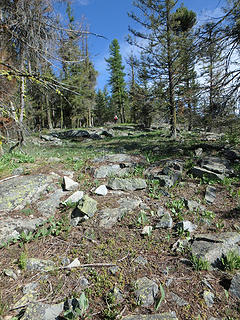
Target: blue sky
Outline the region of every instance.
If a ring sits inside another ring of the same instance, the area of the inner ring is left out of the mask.
[[[132,4],[132,0],[74,0],[72,4],[73,12],[76,21],[80,21],[82,16],[84,16],[89,26],[91,32],[102,35],[108,39],[105,39],[91,35],[89,38],[89,47],[90,55],[95,67],[99,74],[97,82],[97,88],[103,89],[104,85],[107,84],[109,76],[108,72],[106,70],[106,64],[104,58],[108,58],[109,54],[108,51],[110,42],[116,38],[119,42],[122,56],[124,62],[133,49],[125,40],[125,39],[128,34],[128,26],[133,25],[133,21],[128,17],[127,13],[135,9]],[[186,7],[196,12],[201,24],[206,18],[217,17],[221,15],[221,7],[224,3],[224,0],[188,0],[182,1],[180,0],[179,3],[183,2]]]

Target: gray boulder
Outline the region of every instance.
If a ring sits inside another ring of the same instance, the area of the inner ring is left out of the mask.
[[[168,312],[166,313],[157,314],[141,315],[131,315],[123,317],[122,320],[178,320],[178,319],[175,312]]]
[[[234,250],[239,251],[238,243],[240,240],[240,234],[236,232],[224,232],[226,233],[214,234],[199,234],[194,237],[191,247],[192,253],[207,261],[214,267],[221,266],[221,260],[222,256],[227,254],[230,251]]]
[[[230,293],[239,299],[240,299],[240,273],[236,273],[231,281],[231,284],[229,289]]]
[[[199,167],[196,166],[192,168],[190,172],[193,176],[193,177],[197,177],[202,178],[205,176],[210,179],[214,179],[223,180],[225,176],[224,174],[221,174]]]
[[[41,201],[40,201],[37,203],[38,207],[38,211],[45,217],[49,217],[55,214],[55,212],[57,208],[61,202],[61,198],[66,194],[60,189],[59,189],[54,192],[54,193],[50,195],[48,199]]]
[[[0,221],[0,248],[3,243],[4,243],[12,239],[18,239],[21,233],[22,232],[29,233],[27,232],[32,232],[36,229],[38,225],[42,224],[44,220],[41,218],[29,219],[23,219],[19,218],[17,219],[9,218],[3,219],[5,220]]]
[[[206,157],[202,159],[201,163],[201,167],[209,171],[212,171],[221,174],[226,174],[230,173],[230,164],[228,160],[219,158],[217,157]]]
[[[213,203],[216,197],[216,188],[212,186],[207,186],[205,194],[205,199],[209,204]]]
[[[155,227],[156,229],[161,228],[172,228],[173,222],[173,220],[169,212],[165,212],[162,216],[160,220],[158,222]]]
[[[44,175],[40,174],[38,175],[28,176],[24,176],[16,177],[0,183],[0,211],[8,212],[12,210],[20,210],[24,208],[26,204],[38,200],[40,196],[48,187],[54,180],[54,175]]]
[[[153,304],[158,293],[158,286],[155,282],[145,277],[142,278],[138,279],[135,284],[135,293],[137,301],[137,303],[144,307],[148,307],[152,305]]]
[[[145,180],[140,178],[128,178],[124,179],[118,178],[110,178],[108,182],[108,187],[114,190],[119,190],[130,191],[141,190],[146,188],[147,186],[147,184]]]
[[[80,184],[74,181],[70,178],[66,176],[64,176],[63,179],[63,187],[65,191],[73,191],[77,189],[78,189],[79,185]]]
[[[123,198],[119,200],[118,199],[118,203],[119,207],[115,208],[107,208],[99,212],[100,219],[99,226],[105,228],[112,228],[116,223],[122,219],[122,217],[138,207],[141,203],[141,199]]]
[[[131,172],[133,170],[128,167],[126,167],[122,168],[119,164],[112,164],[108,165],[100,166],[99,168],[95,169],[94,176],[94,177],[98,179],[114,176],[123,176]]]
[[[54,262],[50,260],[46,260],[34,258],[28,258],[26,262],[26,269],[29,271],[49,271],[54,270],[54,269],[56,266]]]
[[[93,199],[87,195],[84,195],[82,199],[79,202],[77,206],[73,211],[71,217],[72,220],[71,223],[74,227],[75,226],[80,222],[82,222],[92,217],[93,217],[97,210],[97,201]]]
[[[25,312],[24,313],[23,317],[20,318],[23,320],[57,320],[58,317],[62,312],[64,308],[64,303],[54,304],[54,305],[39,303],[35,302],[37,303],[30,303],[27,307]]]

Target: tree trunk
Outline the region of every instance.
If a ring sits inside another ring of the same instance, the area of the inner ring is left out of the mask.
[[[21,123],[23,122],[25,107],[25,81],[24,77],[21,77],[20,84],[20,113],[19,122]]]
[[[173,139],[176,139],[176,108],[174,98],[174,92],[173,73],[173,67],[172,50],[171,45],[172,47],[171,34],[170,25],[171,21],[170,12],[170,5],[169,0],[166,0],[167,20],[167,57],[168,69],[169,99],[170,117],[171,131],[171,135]]]
[[[51,110],[49,102],[48,95],[46,95],[46,101],[47,111],[47,115],[48,127],[51,131],[53,129],[52,120],[51,114]]]

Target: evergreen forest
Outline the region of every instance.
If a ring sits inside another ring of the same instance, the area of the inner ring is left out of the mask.
[[[88,44],[90,37],[102,37],[106,36],[92,33],[84,18],[80,21],[76,21],[70,2],[66,0],[59,1],[45,0],[2,0],[0,6],[0,114],[3,119],[12,118],[22,128],[37,131],[45,129],[59,129],[99,126],[112,121],[116,113],[120,123],[134,123],[148,128],[153,124],[157,125],[161,122],[170,124],[172,137],[176,138],[178,129],[192,130],[200,125],[208,131],[233,127],[238,120],[239,114],[239,78],[240,0],[225,0],[222,6],[222,15],[201,25],[197,18],[197,14],[176,0],[133,0],[131,12],[127,13],[135,28],[130,25],[126,41],[133,47],[132,54],[127,57],[121,57],[118,39],[112,39],[109,49],[109,56],[105,58],[110,79],[103,90],[96,89],[98,73],[94,66]],[[65,3],[64,19],[60,19],[54,7],[57,2]]]

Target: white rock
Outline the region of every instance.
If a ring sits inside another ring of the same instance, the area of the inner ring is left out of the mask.
[[[83,198],[84,192],[82,191],[77,191],[74,193],[68,198],[63,202],[65,204],[69,202],[70,203],[77,203]]]
[[[96,194],[104,196],[107,195],[108,191],[107,187],[104,185],[100,185],[95,191]]]
[[[65,267],[66,268],[70,268],[68,269],[79,267],[81,265],[79,260],[77,259],[79,258],[77,258],[73,260],[70,264]]]
[[[66,176],[64,176],[63,179],[64,190],[68,191],[72,191],[77,189],[79,185],[78,183],[74,181],[70,178]]]
[[[152,231],[153,227],[151,226],[145,226],[142,231],[141,234],[144,235],[150,235]]]

